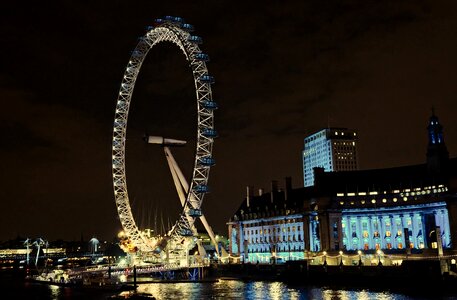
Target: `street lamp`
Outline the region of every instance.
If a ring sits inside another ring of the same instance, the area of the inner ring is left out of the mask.
[[[327,252],[325,251],[323,251],[324,261],[323,260],[323,265],[326,266],[327,264],[326,258]]]
[[[361,250],[357,250],[359,251],[357,252],[359,256],[359,266],[362,266],[363,263],[362,262],[361,256],[362,252]]]
[[[381,250],[377,250],[378,258],[378,266],[382,266],[381,257],[382,251]]]
[[[343,251],[339,251],[340,259],[340,266],[343,266],[343,261],[342,254],[343,256]]]

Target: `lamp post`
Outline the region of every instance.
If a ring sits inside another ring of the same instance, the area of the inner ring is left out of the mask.
[[[343,259],[342,254],[343,256],[343,251],[339,251],[340,259],[340,264],[338,265],[343,266]]]
[[[382,251],[381,250],[377,250],[378,258],[378,266],[382,266],[381,257]]]
[[[323,260],[323,265],[326,266],[327,264],[326,258],[327,252],[325,251],[323,251],[324,261]]]
[[[361,250],[357,250],[359,251],[357,252],[359,256],[359,266],[362,266],[363,265],[361,257],[362,251]]]

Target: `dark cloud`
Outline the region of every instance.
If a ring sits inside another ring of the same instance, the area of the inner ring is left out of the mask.
[[[209,71],[216,79],[212,94],[221,106],[216,115],[216,126],[220,136],[213,147],[217,165],[211,170],[210,183],[213,191],[205,198],[204,211],[215,230],[225,233],[225,223],[241,202],[247,185],[269,189],[270,180],[291,176],[295,187],[302,186],[301,151],[304,136],[329,125],[359,129],[360,166],[366,169],[424,162],[426,143],[426,124],[432,104],[444,126],[445,136],[451,156],[457,152],[457,126],[453,116],[456,111],[457,28],[456,5],[452,0],[438,3],[430,1],[274,1],[260,6],[257,2],[207,1],[153,3],[139,0],[134,4],[123,1],[66,1],[35,2],[25,5],[9,2],[4,4],[0,13],[0,41],[2,45],[0,77],[1,121],[2,146],[0,152],[5,161],[0,180],[7,185],[0,195],[10,213],[0,221],[0,240],[17,234],[70,238],[84,234],[111,238],[119,228],[112,192],[111,173],[111,138],[115,103],[123,73],[136,42],[154,18],[169,14],[182,16],[196,27],[196,34],[204,38],[202,49],[210,55]],[[179,50],[165,43],[151,50],[138,79],[130,114],[128,138],[128,178],[133,207],[141,223],[149,223],[160,210],[164,220],[173,219],[179,208],[171,179],[161,149],[147,147],[141,140],[145,131],[187,139],[191,145],[174,151],[185,173],[190,175],[195,134],[195,110],[194,89],[190,71]]]

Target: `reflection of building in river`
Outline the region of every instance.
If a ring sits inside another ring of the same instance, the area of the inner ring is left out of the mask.
[[[439,242],[446,251],[457,250],[457,158],[449,159],[438,118],[433,113],[428,127],[429,139],[427,154],[427,163],[423,164],[384,169],[353,171],[326,172],[321,168],[314,168],[314,186],[292,189],[290,177],[286,179],[285,187],[280,189],[277,182],[273,180],[271,192],[254,195],[252,187],[248,187],[246,198],[229,222],[230,250],[233,257],[241,256],[245,261],[256,262],[275,262],[300,259],[313,252],[336,251],[374,253],[381,248],[384,253],[424,252],[437,247]]]

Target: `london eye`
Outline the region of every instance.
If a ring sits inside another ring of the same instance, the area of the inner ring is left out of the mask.
[[[179,17],[167,16],[160,19],[156,19],[154,25],[147,28],[147,33],[139,39],[138,43],[132,53],[124,73],[117,100],[113,129],[112,150],[112,172],[115,201],[119,218],[125,235],[139,252],[159,254],[167,247],[175,247],[176,242],[188,238],[194,238],[197,234],[195,223],[197,219],[201,220],[214,244],[214,235],[203,214],[201,208],[204,196],[209,191],[208,180],[210,169],[215,163],[212,153],[213,142],[217,135],[214,125],[214,112],[217,108],[217,104],[212,98],[211,86],[214,82],[214,77],[209,74],[206,64],[210,57],[199,48],[203,38],[193,34],[194,28]],[[197,116],[196,147],[191,178],[187,180],[183,175],[171,152],[170,147],[184,144],[187,142],[160,136],[147,136],[146,141],[151,144],[159,144],[163,146],[165,154],[181,204],[182,210],[174,224],[165,236],[161,238],[150,237],[139,229],[132,212],[127,186],[126,169],[126,145],[129,110],[136,81],[143,63],[149,51],[161,42],[170,42],[181,50],[190,67],[194,79]]]

